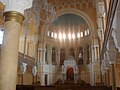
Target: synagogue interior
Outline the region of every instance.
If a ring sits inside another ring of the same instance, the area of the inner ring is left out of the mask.
[[[90,90],[120,90],[120,29],[120,16],[120,0],[0,0],[0,90]]]

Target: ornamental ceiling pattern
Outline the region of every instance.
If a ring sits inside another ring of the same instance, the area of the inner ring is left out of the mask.
[[[79,9],[83,10],[81,9],[95,8],[95,0],[47,0],[53,5],[54,5],[57,10],[63,9],[66,8],[73,8]]]

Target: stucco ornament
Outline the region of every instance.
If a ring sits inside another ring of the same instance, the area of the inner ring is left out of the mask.
[[[27,64],[26,63],[22,63],[20,69],[21,67],[22,74],[24,74],[25,73],[27,68]]]
[[[32,4],[33,0],[0,0],[0,2],[1,2],[5,5],[5,9],[4,12],[11,11],[16,11],[21,13],[24,14],[24,10],[25,10],[32,7]]]
[[[32,69],[32,73],[35,77],[37,73],[37,67],[35,65]]]

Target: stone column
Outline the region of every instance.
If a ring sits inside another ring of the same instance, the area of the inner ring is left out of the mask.
[[[42,58],[43,53],[42,55],[42,53],[43,49],[41,48],[38,49],[39,53],[39,63],[42,64],[43,63]]]
[[[106,70],[104,74],[105,76],[105,84],[103,85],[107,86],[107,73]]]
[[[92,46],[92,62],[97,62],[99,57],[99,45],[96,45]]]
[[[34,40],[33,41],[35,45],[35,53],[34,58],[35,56],[35,61],[37,64],[38,60],[38,42],[39,38],[38,35],[35,35],[33,36]]]
[[[93,63],[95,58],[93,57],[95,57],[94,52],[94,47],[93,46],[91,47],[92,51],[92,63]]]
[[[24,19],[23,13],[24,15],[24,10],[31,7],[32,5],[32,0],[19,0],[21,1],[15,0],[0,0],[2,2],[5,4],[5,9],[4,16],[5,20],[4,27],[4,31],[3,42],[1,50],[0,67],[0,90],[16,90],[16,86],[17,72],[18,58],[19,42],[19,35],[20,35],[19,33],[21,29],[21,25]]]
[[[110,78],[109,69],[107,69],[107,86],[110,86]]]
[[[115,43],[112,37],[110,35],[107,45],[107,52],[106,53],[108,57],[109,62],[110,62],[112,73],[112,90],[116,90],[116,82],[115,79],[116,81],[115,77],[116,79],[115,74],[115,70],[114,65],[116,61],[116,55],[117,51],[115,47]]]
[[[57,59],[58,61],[57,62],[59,66],[60,64],[60,49],[58,49],[58,55]]]
[[[49,46],[48,57],[48,64],[52,64],[52,48],[53,47]]]
[[[94,53],[95,57],[94,55],[95,61],[96,62],[98,62],[99,56],[99,45],[94,45]]]
[[[115,69],[114,65],[116,64],[112,63],[111,65],[112,75],[112,90],[116,90],[117,88],[116,89],[116,84],[115,73]]]

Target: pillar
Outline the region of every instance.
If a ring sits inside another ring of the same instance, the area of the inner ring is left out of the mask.
[[[42,59],[43,55],[42,53],[43,49],[41,48],[38,49],[39,53],[39,63],[42,64],[43,62],[43,57]]]
[[[99,45],[94,45],[94,53],[95,57],[94,55],[95,62],[98,62],[99,56]]]
[[[1,50],[0,65],[0,90],[16,90],[16,86],[17,72],[18,58],[19,42],[19,38],[21,27],[22,21],[23,23],[24,18],[23,13],[24,15],[24,10],[31,7],[32,5],[32,0],[19,0],[21,1],[15,0],[0,0],[2,2],[5,4],[5,8],[4,15],[5,20],[4,27],[4,31],[3,42]]]
[[[48,55],[48,64],[52,64],[52,48],[53,47],[49,46]]]
[[[33,37],[34,39],[35,49],[35,53],[34,58],[35,56],[35,62],[38,63],[38,39],[39,39],[38,35],[34,35]]]
[[[110,86],[110,78],[109,69],[107,69],[107,86]]]
[[[116,64],[112,63],[111,65],[112,75],[112,90],[116,90],[116,84],[115,73],[115,69],[114,65]]]
[[[58,65],[60,65],[60,49],[58,49],[58,53],[57,60]]]
[[[112,90],[116,90],[116,82],[115,71],[115,67],[114,66],[116,61],[116,57],[117,51],[115,47],[115,43],[113,38],[110,36],[107,44],[107,53],[106,54],[108,55],[108,59],[110,63],[112,76],[111,79],[112,77]]]

